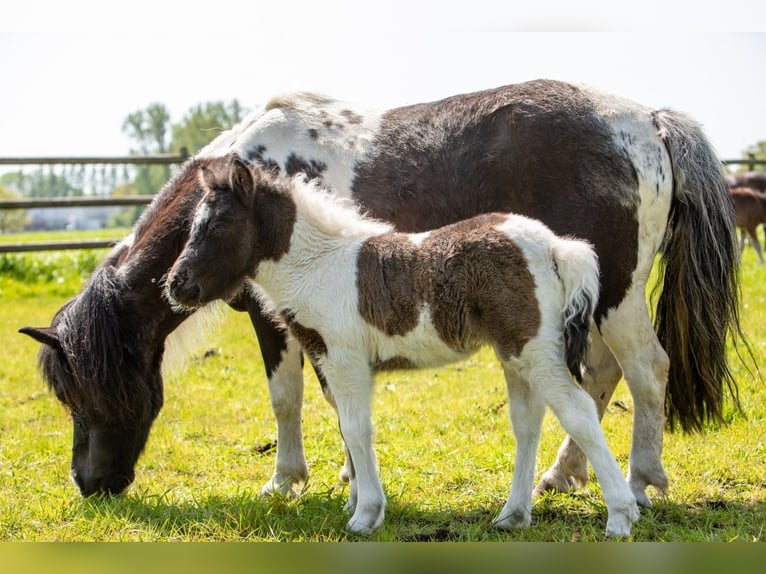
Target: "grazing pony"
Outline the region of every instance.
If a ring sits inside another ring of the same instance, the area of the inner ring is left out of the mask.
[[[736,224],[740,231],[740,253],[744,248],[746,236],[748,236],[751,244],[755,250],[761,264],[765,263],[760,244],[757,235],[757,226],[766,222],[766,194],[760,192],[754,189],[747,187],[735,187],[730,189],[733,201],[734,209],[736,217]]]
[[[609,512],[606,536],[628,536],[639,509],[606,443],[592,398],[573,381],[567,369],[579,380],[599,288],[597,256],[586,242],[559,238],[540,222],[521,216],[490,213],[420,234],[397,233],[391,225],[369,219],[301,177],[277,179],[252,171],[235,156],[230,162],[226,157],[201,167],[200,176],[205,194],[197,210],[189,239],[169,274],[166,285],[171,303],[196,308],[237,291],[245,280],[264,294],[267,305],[281,316],[294,336],[302,344],[334,400],[350,464],[349,531],[367,535],[383,523],[385,498],[376,468],[371,415],[373,373],[390,366],[429,367],[465,359],[487,343],[492,346],[503,367],[508,389],[511,418],[519,452],[509,498],[494,524],[504,528],[530,525],[535,459],[545,407],[550,406],[566,430],[588,456],[601,483]]]
[[[651,504],[645,487],[667,488],[661,457],[664,426],[700,431],[708,421],[723,421],[722,408],[727,388],[736,399],[736,385],[726,355],[727,336],[739,337],[737,250],[732,204],[719,161],[699,125],[681,113],[653,109],[585,87],[551,80],[538,80],[382,111],[313,94],[300,93],[277,97],[222,134],[181,167],[137,223],[133,236],[118,247],[90,278],[82,292],[60,310],[47,328],[24,328],[24,332],[43,343],[39,358],[46,382],[73,414],[72,472],[82,493],[119,491],[132,481],[134,468],[162,402],[161,368],[166,341],[179,325],[193,322],[201,313],[175,312],[162,297],[161,281],[187,240],[195,206],[201,196],[199,166],[235,151],[247,162],[281,174],[304,173],[340,197],[352,198],[372,216],[390,222],[400,231],[421,232],[489,212],[516,212],[542,221],[556,233],[586,239],[599,255],[601,289],[583,383],[602,416],[622,375],[628,384],[635,406],[628,481],[640,505]],[[298,489],[308,476],[301,429],[302,349],[255,299],[242,291],[227,302],[250,313],[263,356],[278,433],[275,469],[263,492]],[[567,491],[588,481],[587,460],[578,445],[568,438],[536,489]],[[660,290],[653,329],[645,296],[646,282],[661,246]]]

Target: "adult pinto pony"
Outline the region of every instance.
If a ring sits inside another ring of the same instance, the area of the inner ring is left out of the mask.
[[[655,110],[581,86],[540,80],[380,112],[308,93],[276,98],[218,137],[184,166],[137,223],[133,238],[114,250],[79,295],[61,309],[48,329],[23,329],[44,344],[39,357],[45,379],[71,413],[74,421],[73,475],[82,493],[121,491],[133,480],[135,464],[162,403],[161,363],[165,338],[186,318],[162,299],[162,279],[187,241],[195,204],[201,198],[200,165],[232,152],[264,169],[287,174],[306,173],[340,196],[354,198],[371,216],[393,223],[399,231],[420,232],[491,211],[520,213],[543,221],[557,234],[583,238],[595,246],[601,265],[601,295],[594,315],[596,326],[583,382],[602,415],[622,374],[634,398],[635,412],[628,481],[639,503],[648,506],[647,485],[665,491],[668,482],[660,459],[664,425],[700,431],[707,421],[722,421],[722,405],[727,388],[736,399],[736,384],[727,363],[725,344],[728,334],[739,336],[737,267],[738,257],[731,201],[717,156],[697,124],[682,114],[667,110]],[[251,299],[240,294],[229,302],[249,312],[261,345],[278,431],[277,468],[264,489],[289,491],[307,478],[300,419],[303,388],[300,346]],[[569,437],[536,488],[564,490],[587,483],[587,460]],[[661,250],[664,279],[656,310],[656,332],[651,325],[644,290],[657,253]]]

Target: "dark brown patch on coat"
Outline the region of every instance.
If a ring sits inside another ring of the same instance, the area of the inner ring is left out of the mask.
[[[499,214],[488,214],[435,230],[417,247],[406,235],[393,233],[373,238],[365,243],[359,253],[357,284],[359,295],[359,311],[364,320],[389,335],[404,335],[416,326],[423,305],[429,305],[435,328],[446,344],[456,351],[471,352],[486,343],[492,344],[503,358],[518,355],[529,340],[537,334],[541,320],[535,293],[535,283],[521,249],[503,234],[492,228],[505,218]]]
[[[294,226],[297,219],[297,209],[292,199],[284,190],[283,186],[275,184],[275,179],[269,174],[261,172],[255,184],[255,198],[256,238],[254,252],[258,262],[268,259],[277,261],[289,251]]]
[[[373,216],[393,223],[399,231],[426,231],[485,212],[516,212],[544,221],[555,233],[586,239],[594,245],[600,260],[602,288],[596,314],[597,321],[624,299],[637,259],[638,233],[637,208],[639,200],[636,172],[627,153],[613,142],[612,130],[589,95],[575,86],[553,81],[540,80],[476,93],[456,96],[439,101],[398,108],[385,113],[370,155],[357,165],[352,194]]]
[[[248,163],[251,163],[274,175],[278,175],[280,172],[280,167],[278,162],[265,156],[266,148],[264,145],[258,145],[247,151],[246,155],[243,159]]]
[[[340,112],[343,117],[347,119],[350,124],[361,124],[363,120],[363,117],[357,113],[349,109],[345,109]]]
[[[409,359],[405,357],[400,357],[396,356],[385,360],[378,360],[372,364],[373,370],[377,372],[381,371],[400,370],[407,370],[416,368],[416,365]]]
[[[327,170],[327,165],[320,161],[312,159],[311,160],[307,160],[293,153],[288,156],[285,165],[285,172],[290,176],[300,173],[304,173],[309,179],[320,178],[323,172]]]
[[[366,240],[357,257],[357,287],[359,291],[359,311],[365,320],[389,336],[403,335],[417,326],[419,309],[422,304],[425,287],[416,283],[417,273],[421,264],[417,251],[404,234],[390,233]]]
[[[313,329],[305,327],[295,320],[295,313],[290,309],[284,309],[281,314],[290,331],[293,335],[300,343],[303,349],[312,360],[316,360],[327,354],[327,347],[322,337],[319,332]]]

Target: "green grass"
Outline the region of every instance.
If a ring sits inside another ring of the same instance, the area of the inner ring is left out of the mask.
[[[265,448],[275,440],[275,427],[257,343],[246,315],[231,312],[181,371],[166,378],[165,404],[137,468],[137,479],[126,497],[82,500],[69,478],[71,427],[66,412],[46,389],[36,368],[37,343],[15,332],[23,325],[47,325],[57,308],[79,288],[87,270],[74,261],[58,280],[14,279],[0,273],[0,345],[4,351],[0,376],[0,540],[77,541],[332,541],[359,540],[345,531],[342,509],[349,488],[336,480],[342,460],[341,440],[333,412],[323,399],[313,372],[305,370],[304,435],[311,476],[301,498],[260,497],[260,487],[272,473],[275,451]],[[490,522],[502,506],[511,482],[515,447],[508,419],[504,380],[489,349],[462,364],[440,369],[382,374],[377,379],[374,409],[377,451],[388,502],[386,521],[372,541],[597,541],[603,538],[607,512],[596,480],[578,493],[547,495],[535,503],[531,528],[507,533],[492,530]],[[663,459],[672,485],[667,498],[658,498],[633,527],[633,541],[762,541],[766,539],[766,391],[740,365],[736,365],[745,417],[730,410],[730,425],[701,435],[666,434]],[[763,364],[766,360],[766,266],[760,266],[748,247],[743,263],[743,319],[757,358]],[[621,468],[627,468],[632,422],[632,400],[622,382],[602,426]],[[554,417],[547,416],[538,461],[538,474],[552,462],[564,434]]]
[[[75,235],[77,239],[120,239],[131,232],[130,228],[111,227],[103,229],[85,230],[72,231],[62,230],[40,231],[0,234],[0,240],[4,243],[14,243],[44,241],[71,240]]]

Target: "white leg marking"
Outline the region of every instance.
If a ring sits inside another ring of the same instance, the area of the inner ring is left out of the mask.
[[[646,486],[651,485],[663,493],[667,490],[668,481],[661,461],[663,434],[665,421],[664,406],[669,363],[667,355],[659,343],[649,317],[642,291],[640,296],[631,294],[603,321],[601,330],[605,341],[615,355],[621,366],[634,401],[635,411],[628,480],[632,491],[641,506],[651,506],[651,502],[645,492]]]
[[[535,465],[541,429],[546,406],[538,391],[521,378],[516,371],[505,366],[505,374],[509,400],[509,410],[512,427],[516,441],[516,453],[513,480],[508,498],[503,508],[492,524],[499,529],[524,528],[531,524],[532,489],[534,483]]]
[[[269,389],[272,406],[277,425],[277,450],[275,470],[272,476],[262,489],[262,494],[266,495],[278,492],[294,495],[301,489],[308,477],[308,468],[304,451],[301,418],[304,385],[301,361],[301,349],[297,342],[290,337],[287,350],[282,354],[282,362],[269,380]]]

